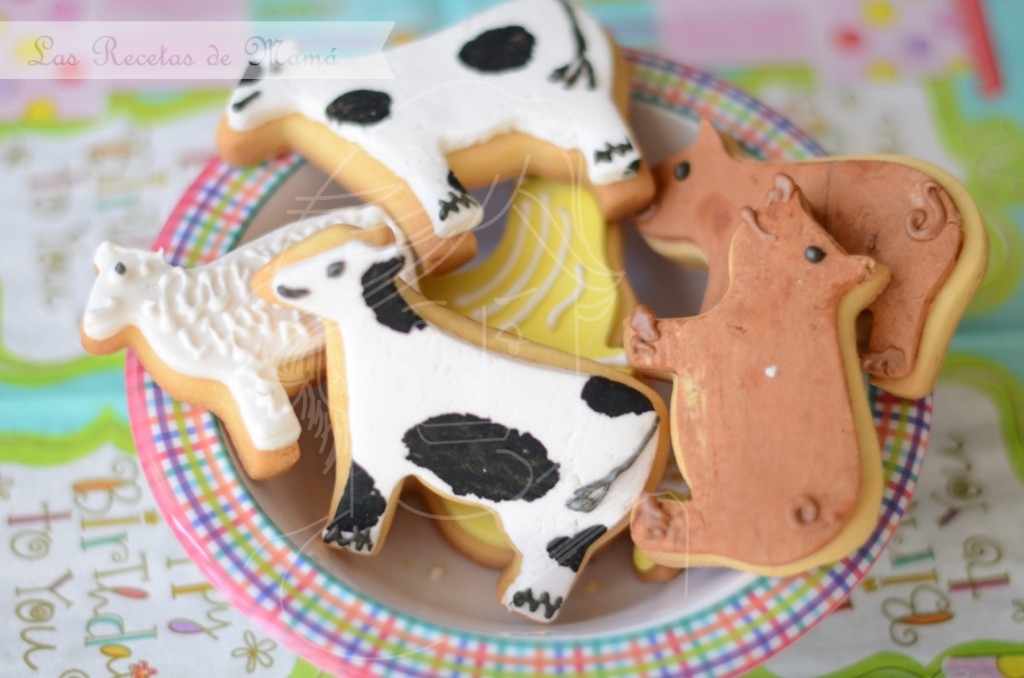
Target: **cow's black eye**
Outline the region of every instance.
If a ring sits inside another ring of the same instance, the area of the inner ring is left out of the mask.
[[[810,262],[816,264],[821,262],[825,258],[826,254],[822,249],[816,246],[810,246],[805,249],[804,257]]]
[[[123,262],[117,262],[113,270],[119,275],[125,275],[127,268]]]
[[[691,166],[688,161],[684,161],[677,164],[674,169],[674,175],[676,180],[681,181],[687,179],[691,171]]]
[[[345,267],[345,262],[341,261],[332,263],[328,266],[327,271],[327,276],[330,278],[336,278],[342,275],[344,271]]]

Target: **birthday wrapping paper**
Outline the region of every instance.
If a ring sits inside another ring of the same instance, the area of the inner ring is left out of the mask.
[[[879,675],[1024,676],[1024,285],[1020,279],[1024,228],[1024,46],[1014,34],[1024,23],[1024,4],[1014,0],[725,0],[715,3],[594,0],[588,4],[629,45],[660,50],[669,56],[717,72],[782,112],[834,153],[890,152],[920,156],[955,173],[973,192],[984,214],[992,248],[988,275],[954,342],[936,397],[931,447],[910,513],[867,579],[835,613],[753,676]],[[141,247],[149,244],[174,202],[214,151],[212,137],[224,92],[132,93],[86,82],[70,94],[63,83],[26,83],[0,99],[0,193],[4,205],[0,237],[0,612],[0,674],[15,676],[187,676],[192,665],[210,666],[209,675],[314,676],[317,672],[243,619],[203,579],[162,522],[140,475],[126,421],[122,357],[87,358],[78,345],[77,324],[93,274],[90,253],[103,238]],[[366,3],[253,1],[225,11],[265,18],[395,19],[397,40],[430,31],[491,3],[468,0]],[[117,12],[117,4],[69,0],[38,3],[37,11],[72,17]]]

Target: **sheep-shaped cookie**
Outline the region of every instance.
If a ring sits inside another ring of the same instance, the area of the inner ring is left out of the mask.
[[[349,190],[384,206],[404,229],[425,270],[451,270],[472,257],[475,246],[471,236],[457,237],[481,224],[483,208],[466,190],[528,173],[559,180],[581,181],[592,191],[607,218],[619,218],[643,209],[653,195],[654,183],[624,116],[628,102],[628,72],[611,38],[590,15],[567,0],[517,0],[490,9],[434,35],[384,51],[393,79],[331,80],[331,73],[356,73],[363,57],[342,60],[333,71],[314,55],[299,55],[292,44],[258,53],[231,98],[217,135],[219,152],[230,164],[249,165],[292,150],[302,154]]]
[[[553,620],[592,550],[622,529],[632,506],[657,483],[666,453],[665,406],[651,389],[615,369],[499,332],[424,299],[396,278],[405,256],[386,229],[349,230],[351,241],[338,246],[340,226],[314,236],[276,258],[253,277],[253,290],[267,299],[322,317],[326,334],[328,392],[338,463],[331,517],[322,535],[326,543],[360,553],[378,553],[388,530],[401,486],[409,476],[447,497],[486,508],[494,514],[519,557],[505,569],[499,583],[499,599],[509,609],[541,622]]]
[[[246,472],[254,479],[265,479],[288,470],[298,458],[301,427],[288,398],[319,375],[317,368],[302,364],[323,350],[323,338],[319,320],[264,300],[249,291],[251,274],[287,247],[338,222],[368,227],[391,221],[379,207],[367,206],[343,209],[282,227],[208,264],[189,269],[169,265],[160,253],[123,248],[106,241],[95,251],[96,276],[81,323],[82,344],[89,353],[103,355],[128,347],[134,350],[159,385],[176,398],[210,409],[223,421]]]

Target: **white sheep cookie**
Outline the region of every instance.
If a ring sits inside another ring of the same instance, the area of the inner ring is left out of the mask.
[[[658,483],[668,444],[665,405],[653,390],[616,369],[494,330],[429,301],[396,279],[406,256],[387,229],[355,230],[340,226],[315,235],[276,258],[253,277],[253,289],[268,300],[322,317],[326,333],[328,389],[338,465],[330,516],[322,536],[327,544],[357,553],[377,554],[383,545],[404,480],[411,477],[444,496],[490,510],[519,556],[505,569],[499,582],[499,599],[506,608],[541,623],[555,619],[591,551],[623,529],[631,507]],[[339,245],[346,231],[351,239]]]
[[[343,223],[366,227],[382,224],[398,230],[378,206],[346,208],[284,226],[225,255],[212,263],[189,269],[168,265],[160,253],[123,248],[106,241],[97,248],[94,261],[97,274],[81,323],[82,344],[89,353],[101,355],[131,347],[160,386],[174,397],[210,410],[223,421],[247,473],[256,480],[272,477],[289,469],[297,460],[300,425],[288,397],[319,376],[315,361],[302,362],[322,352],[323,334],[319,319],[268,302],[249,291],[252,274],[284,249],[334,224]]]
[[[585,11],[566,0],[516,0],[491,9],[429,37],[383,52],[395,78],[348,80],[314,78],[323,67],[296,53],[294,46],[255,56],[231,98],[217,135],[219,152],[231,164],[248,165],[292,150],[302,154],[348,189],[382,204],[406,232],[426,272],[452,270],[472,256],[476,246],[471,237],[457,237],[480,225],[484,210],[466,190],[527,173],[563,181],[582,181],[594,194],[606,218],[618,219],[642,210],[654,195],[653,179],[624,116],[628,105],[628,72],[611,38]],[[360,58],[343,60],[336,72],[356,72]]]

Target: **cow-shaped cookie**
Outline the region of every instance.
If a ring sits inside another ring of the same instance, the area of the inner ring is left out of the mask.
[[[424,299],[394,277],[404,264],[402,250],[391,244],[388,230],[351,231],[351,242],[324,250],[317,244],[340,239],[328,231],[314,236],[278,257],[254,277],[253,290],[266,298],[322,317],[327,335],[328,393],[338,461],[332,515],[322,535],[328,544],[367,554],[378,553],[390,525],[402,483],[410,477],[448,497],[483,507],[494,514],[519,556],[502,572],[498,597],[507,608],[542,623],[554,619],[591,551],[624,528],[632,505],[658,482],[667,444],[663,404],[653,390],[609,367],[527,341],[515,342],[515,358],[510,351],[510,337]]]
[[[530,177],[522,183],[509,204],[508,217],[501,239],[489,257],[471,269],[422,279],[422,291],[426,297],[445,304],[450,309],[498,329],[602,363],[624,366],[625,358],[621,343],[621,322],[635,305],[635,298],[623,272],[621,226],[605,220],[589,192],[574,184]],[[482,565],[502,569],[515,555],[490,516],[478,508],[449,501],[428,492],[423,495],[439,529],[458,550]]]
[[[876,384],[902,397],[919,398],[931,391],[955,327],[983,277],[987,254],[986,235],[976,206],[961,185],[944,171],[915,159],[896,157],[837,158],[784,163],[755,161],[739,157],[708,121],[702,121],[697,142],[673,155],[655,170],[658,196],[652,208],[637,222],[642,234],[656,250],[685,263],[709,266],[708,284],[703,307],[706,311],[721,300],[729,283],[728,255],[738,208],[747,205],[757,207],[779,172],[787,173],[802,189],[814,217],[848,253],[870,256],[891,269],[892,282],[868,309],[872,322],[861,364]]]
[[[581,181],[593,192],[607,218],[618,218],[641,210],[653,197],[654,183],[623,115],[628,104],[628,73],[611,38],[586,12],[565,0],[516,0],[489,10],[427,38],[384,51],[394,79],[333,80],[309,79],[301,58],[285,51],[270,53],[263,63],[251,64],[231,99],[216,138],[221,155],[232,164],[247,165],[293,150],[305,156],[352,192],[383,205],[405,230],[426,271],[451,270],[471,258],[476,246],[471,236],[457,237],[481,224],[483,209],[465,190],[528,173],[561,180]],[[337,72],[357,67],[358,60],[346,60]]]
[[[854,325],[858,314],[880,293],[890,278],[887,269],[868,257],[847,255],[815,221],[789,177],[778,175],[768,204],[755,212],[750,206],[737,211],[730,254],[729,287],[720,302],[699,317],[657,320],[646,306],[639,306],[630,319],[625,338],[629,360],[638,370],[673,378],[672,433],[677,460],[692,494],[686,502],[647,500],[634,510],[630,529],[635,544],[654,562],[668,566],[724,565],[775,575],[795,573],[845,556],[867,538],[875,524],[881,498],[881,456],[857,357]]]
[[[175,398],[204,407],[218,416],[224,423],[245,471],[256,480],[273,477],[289,469],[298,460],[301,427],[288,398],[319,375],[314,361],[305,360],[323,351],[323,337],[319,320],[266,301],[249,291],[251,274],[289,246],[336,223],[355,224],[363,228],[384,223],[386,228],[397,229],[380,207],[366,206],[339,210],[284,226],[205,265],[188,269],[167,264],[160,253],[122,248],[109,242],[101,245],[94,256],[97,274],[81,324],[82,344],[89,353],[100,355],[131,347],[159,385]]]

